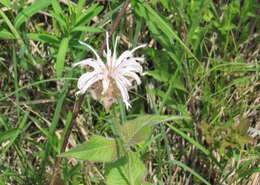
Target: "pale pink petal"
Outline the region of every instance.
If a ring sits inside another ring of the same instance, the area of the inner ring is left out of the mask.
[[[138,85],[141,84],[141,81],[139,77],[136,73],[128,71],[126,71],[123,73],[125,74],[123,75],[131,78],[135,80],[136,80]]]
[[[129,109],[131,106],[129,102],[128,103],[129,97],[128,92],[126,87],[123,85],[121,81],[117,79],[116,82],[118,88],[119,88],[123,101],[125,104],[127,109]]]
[[[121,64],[121,62],[122,62],[132,56],[133,53],[137,50],[141,48],[146,47],[146,44],[142,44],[144,45],[141,45],[132,49],[131,51],[128,50],[122,53],[117,60],[116,65],[117,66]]]
[[[127,87],[132,86],[132,82],[131,84],[130,80],[128,80],[125,76],[124,78],[124,74],[119,74],[116,76],[117,77],[113,79],[118,79],[123,83],[126,88],[129,88]]]
[[[92,67],[96,70],[101,70],[101,66],[97,65],[98,64],[97,60],[91,59],[93,58],[89,58],[84,60],[83,60],[73,64],[72,66],[74,67],[80,65],[81,67],[87,65]]]
[[[97,74],[94,70],[94,72],[88,72],[80,76],[80,77],[77,84],[78,88],[81,89],[85,86],[86,83],[94,77],[98,75]]]
[[[112,55],[111,51],[109,47],[109,34],[110,33],[106,32],[106,44],[107,50],[106,55],[107,61],[106,61],[108,66],[111,66],[111,62],[112,58],[111,55]]]
[[[132,53],[141,48],[143,48],[147,46],[147,44],[143,44],[141,45],[136,47],[131,50]]]
[[[97,62],[100,66],[105,67],[105,66],[97,52],[93,49],[95,48],[93,48],[89,45],[81,41],[79,41],[79,43],[89,48],[95,55],[97,59]]]
[[[82,88],[80,90],[80,94],[84,94],[88,89],[88,88],[98,81],[102,79],[102,76],[100,76],[96,75],[98,76],[93,76],[92,78],[87,81],[86,82]]]
[[[106,92],[109,87],[110,82],[109,78],[103,78],[102,81],[103,90],[102,93],[103,94]]]
[[[120,37],[116,37],[116,39],[113,53],[112,61],[111,66],[114,67],[116,66],[117,59],[116,48],[117,50],[117,45],[119,38]]]
[[[141,65],[138,63],[134,62],[130,62],[129,65],[120,66],[122,65],[120,65],[117,69],[117,71],[126,70],[128,70],[134,72],[142,73],[143,69]]]
[[[118,65],[118,67],[130,66],[128,65],[132,64],[136,64],[141,65],[136,61],[143,62],[144,60],[144,58],[142,57],[136,57],[134,58],[130,58],[125,60]]]
[[[121,62],[131,56],[132,52],[131,54],[131,51],[127,50],[128,51],[123,52],[118,58],[115,62],[115,67],[119,66]]]

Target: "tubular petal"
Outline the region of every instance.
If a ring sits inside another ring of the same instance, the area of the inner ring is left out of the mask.
[[[130,51],[128,50],[122,53],[117,60],[116,65],[117,66],[121,64],[121,62],[122,62],[129,57],[131,57],[133,53],[137,50],[141,48],[146,47],[146,44],[142,44],[144,45],[141,45],[137,47],[136,47]]]
[[[129,81],[131,80],[129,80],[123,75],[119,75],[118,74],[117,79],[119,79],[126,88],[132,86],[132,83]]]
[[[128,71],[127,70],[124,74],[124,76],[127,76],[134,79],[135,80],[136,80],[138,85],[141,84],[141,81],[139,77],[136,73]]]
[[[86,73],[80,76],[79,80],[78,81],[77,85],[79,89],[82,89],[86,83],[87,82],[93,78],[93,77],[97,76],[97,73],[95,72],[89,72],[87,73]]]
[[[116,37],[115,46],[114,47],[112,61],[111,65],[112,67],[116,66],[117,56],[116,52],[118,40],[119,40],[119,37]]]
[[[136,47],[131,50],[131,53],[133,53],[137,50],[141,48],[143,48],[147,46],[147,44],[143,44],[141,45]]]
[[[96,82],[102,79],[102,78],[103,77],[99,76],[95,78],[94,77],[92,78],[88,81],[86,83],[82,89],[81,90],[84,94],[88,88]]]
[[[97,62],[101,65],[105,67],[105,66],[97,52],[93,49],[95,48],[93,48],[89,45],[81,41],[79,41],[79,43],[89,48],[95,55],[97,59]]]
[[[102,81],[102,83],[103,89],[102,94],[106,94],[105,93],[109,87],[110,81],[108,78],[104,78]]]
[[[74,67],[79,65],[82,66],[83,66],[87,65],[92,67],[96,70],[100,70],[101,69],[99,65],[96,63],[98,63],[97,60],[91,59],[93,58],[89,58],[84,60],[83,60],[73,64],[72,66]]]
[[[130,56],[131,56],[131,52],[128,50],[124,52],[118,57],[118,58],[115,62],[115,67],[116,67],[121,64],[121,62]]]
[[[123,70],[127,70],[135,72],[139,72],[139,73],[143,71],[143,70],[142,66],[138,63],[131,62],[131,63],[128,64],[130,65],[122,65],[121,67],[121,65],[116,69],[119,71]]]
[[[129,96],[126,88],[121,84],[120,80],[116,80],[117,87],[118,87],[121,93],[121,94],[123,101],[128,109],[128,107],[131,107],[130,103],[128,102]]]

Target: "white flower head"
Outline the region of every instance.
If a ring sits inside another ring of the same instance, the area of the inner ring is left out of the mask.
[[[106,33],[106,42],[107,50],[104,54],[106,58],[106,63],[103,62],[101,58],[95,50],[89,45],[83,42],[79,41],[79,43],[89,48],[95,55],[97,59],[89,58],[76,63],[72,66],[89,66],[93,68],[93,71],[87,72],[80,77],[77,85],[80,90],[76,94],[84,94],[87,90],[91,93],[93,97],[101,101],[104,105],[106,110],[110,108],[112,104],[116,102],[117,97],[121,96],[125,104],[127,109],[131,107],[129,100],[129,96],[128,91],[132,86],[132,82],[136,81],[138,85],[142,82],[137,74],[143,74],[143,69],[139,62],[144,61],[144,57],[134,57],[133,54],[136,50],[140,48],[145,48],[146,44],[141,45],[130,50],[125,51],[117,58],[116,51],[117,45],[119,37],[116,38],[114,49],[112,53],[109,47],[109,35],[110,34]]]

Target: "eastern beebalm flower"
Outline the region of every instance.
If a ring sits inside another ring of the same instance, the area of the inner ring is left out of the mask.
[[[145,57],[134,57],[133,54],[136,50],[140,48],[145,48],[146,44],[141,45],[131,50],[124,51],[118,58],[116,52],[117,45],[119,37],[116,38],[113,54],[109,47],[109,42],[108,40],[109,36],[106,32],[106,41],[107,51],[103,53],[106,58],[106,63],[103,62],[101,58],[95,50],[89,45],[83,42],[79,41],[79,43],[89,48],[95,55],[97,59],[89,58],[76,63],[72,66],[90,66],[93,70],[84,74],[79,78],[77,86],[80,90],[76,94],[83,94],[87,91],[89,91],[95,99],[99,100],[104,106],[107,111],[110,108],[112,104],[116,102],[117,98],[121,96],[125,105],[127,109],[131,107],[129,100],[129,96],[128,91],[132,86],[132,82],[136,81],[138,85],[142,83],[137,73],[142,74],[143,70],[142,66],[137,62],[143,62]]]

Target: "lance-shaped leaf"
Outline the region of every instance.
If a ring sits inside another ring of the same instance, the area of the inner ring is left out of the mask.
[[[4,5],[6,7],[11,8],[11,4],[10,0],[1,0],[0,4]]]
[[[60,44],[58,52],[56,59],[57,59],[56,64],[56,73],[57,77],[61,77],[62,75],[62,73],[64,69],[65,59],[67,51],[69,47],[69,38],[65,38],[67,37],[63,38]]]
[[[87,160],[95,162],[109,162],[114,160],[117,159],[120,153],[115,140],[110,138],[107,138],[99,136],[93,136],[89,141],[84,143],[81,145],[74,148],[67,152],[61,154],[60,156],[63,157],[71,157],[82,160]]]
[[[57,46],[59,45],[60,41],[61,40],[57,37],[53,35],[44,33],[31,33],[27,34],[27,37],[34,40],[39,41],[44,43],[53,44]]]
[[[41,10],[42,10],[47,7],[51,4],[51,0],[39,0],[34,2],[28,7],[27,7],[19,13],[16,17],[14,21],[14,25],[16,28],[20,28],[21,25],[32,16]]]
[[[146,174],[146,170],[145,166],[136,153],[132,152],[130,152],[129,154],[128,152],[128,157],[124,157],[112,163],[107,164],[105,169],[106,183],[108,185],[139,185],[143,183]]]
[[[169,116],[151,115],[145,115],[129,121],[122,125],[121,130],[122,133],[125,141],[129,144],[137,144],[145,141],[151,134],[153,126],[159,123],[166,121],[174,120],[179,119],[184,119],[184,117],[176,116]]]
[[[7,39],[14,39],[15,38],[13,34],[6,30],[7,29],[0,28],[0,38]]]
[[[86,11],[82,12],[81,13],[78,17],[77,16],[76,23],[75,22],[74,27],[79,26],[86,25],[92,18],[96,16],[102,11],[103,7],[104,6],[98,6],[97,4],[95,5],[94,5],[87,9]]]

